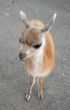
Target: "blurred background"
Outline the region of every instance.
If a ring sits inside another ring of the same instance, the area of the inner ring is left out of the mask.
[[[70,0],[0,0],[0,110],[70,110]],[[52,33],[54,41],[55,47],[56,65],[53,72],[49,75],[51,76],[45,78],[44,85],[44,97],[43,101],[39,101],[37,98],[37,84],[35,84],[34,90],[33,90],[31,98],[27,103],[25,99],[25,94],[27,89],[27,85],[28,81],[27,77],[27,73],[21,62],[18,59],[19,50],[19,46],[18,41],[20,36],[19,34],[19,30],[24,27],[24,24],[21,22],[20,17],[20,10],[23,10],[26,14],[30,20],[33,19],[39,19],[43,21],[44,23],[48,23],[49,20],[55,12],[57,13],[57,17],[53,26],[51,30],[49,31]]]

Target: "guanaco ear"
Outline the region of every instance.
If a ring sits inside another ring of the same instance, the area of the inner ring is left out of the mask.
[[[56,13],[52,15],[54,16],[50,19],[50,20],[47,25],[44,26],[41,30],[42,33],[46,32],[50,30],[55,20],[57,14]]]
[[[26,27],[27,28],[31,27],[30,26],[30,23],[26,16],[26,14],[22,11],[20,11],[21,20],[22,20]]]

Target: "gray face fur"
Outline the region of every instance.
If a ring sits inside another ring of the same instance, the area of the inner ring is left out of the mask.
[[[43,36],[44,38],[43,33],[44,33],[48,31],[49,31],[52,26],[52,25],[54,22],[56,17],[56,13],[55,13],[47,25],[46,24],[43,28],[39,28],[35,26],[32,26],[26,16],[24,12],[22,11],[20,11],[21,19],[22,20],[26,27],[22,32],[21,34],[21,38],[20,38],[19,42],[21,46],[21,51],[19,55],[20,60],[22,60],[29,56],[34,55],[34,53],[36,53],[41,46],[42,43],[43,45],[42,38]]]

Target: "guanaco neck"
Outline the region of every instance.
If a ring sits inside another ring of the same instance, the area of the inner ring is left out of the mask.
[[[47,31],[45,38],[45,43],[46,41],[45,46],[45,51],[48,58],[50,58],[54,59],[54,46],[52,37],[50,33],[48,32]]]

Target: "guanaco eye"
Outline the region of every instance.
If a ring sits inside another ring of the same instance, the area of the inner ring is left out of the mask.
[[[41,41],[41,43],[33,46],[36,50],[37,49],[41,47],[42,43]]]

